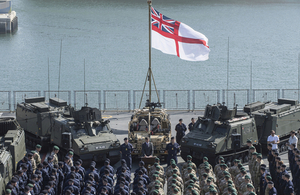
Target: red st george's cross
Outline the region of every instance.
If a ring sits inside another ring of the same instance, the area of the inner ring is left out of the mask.
[[[175,41],[176,49],[177,56],[180,57],[179,50],[179,46],[178,42],[194,44],[201,44],[208,48],[209,48],[205,40],[189,38],[185,37],[179,36],[178,31],[179,33],[179,28],[181,24],[180,22],[169,18],[162,14],[152,7],[151,8],[151,16],[152,30],[155,31],[163,36],[167,38],[173,39]]]

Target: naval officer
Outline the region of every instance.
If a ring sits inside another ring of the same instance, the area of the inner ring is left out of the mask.
[[[166,152],[167,150],[168,152],[167,162],[169,167],[170,163],[170,160],[172,159],[176,160],[175,161],[177,165],[178,160],[177,162],[177,153],[181,152],[180,151],[180,147],[179,144],[175,142],[175,138],[173,136],[171,139],[171,143],[167,144],[166,148]]]
[[[122,156],[122,160],[123,158],[126,162],[126,163],[130,170],[131,170],[132,166],[132,158],[131,154],[133,150],[133,148],[131,144],[129,142],[128,144],[128,139],[126,136],[124,139],[124,145],[123,143],[120,147],[120,152]]]

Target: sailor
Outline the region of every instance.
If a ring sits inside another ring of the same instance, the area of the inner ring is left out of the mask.
[[[284,194],[287,195],[294,195],[294,190],[292,181],[290,180],[290,176],[289,174],[285,174],[284,177],[285,182],[286,180],[286,184],[284,188]]]
[[[277,191],[275,187],[274,188],[274,183],[271,181],[269,181],[268,184],[269,191],[269,195],[277,195]]]
[[[195,123],[195,119],[193,118],[191,118],[191,122],[188,126],[189,131],[192,131],[194,127]]]
[[[170,161],[172,158],[173,160],[174,158],[176,165],[178,161],[177,159],[177,155],[180,151],[180,147],[178,143],[176,143],[174,137],[171,138],[171,143],[167,144],[166,149],[167,153],[168,151],[167,163],[169,167],[170,163]]]
[[[58,146],[54,146],[53,148],[53,152],[52,150],[51,154],[53,157],[53,162],[52,160],[53,165],[58,164],[58,158],[57,154],[59,151],[59,147]]]
[[[176,141],[180,146],[181,142],[180,144],[182,138],[183,138],[187,129],[185,124],[181,121],[183,121],[183,119],[179,119],[179,123],[175,126],[176,136]]]
[[[129,143],[128,142],[128,138],[126,137],[124,138],[124,142],[120,147],[120,152],[122,156],[122,157],[120,158],[125,159],[126,163],[130,170],[131,170],[132,166],[132,159],[131,154],[133,150],[133,148],[131,144]]]

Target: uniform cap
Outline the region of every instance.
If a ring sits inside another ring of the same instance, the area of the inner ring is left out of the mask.
[[[251,176],[247,175],[246,174],[245,179],[250,179],[250,177]]]
[[[176,178],[177,178],[177,174],[173,174],[172,176]]]
[[[267,176],[266,179],[270,181],[272,180],[272,177],[271,176]]]
[[[27,186],[29,186],[31,188],[35,187],[33,185],[29,183]]]
[[[160,160],[157,156],[155,159],[156,162],[159,162]]]
[[[230,178],[230,175],[225,175],[225,178]]]
[[[253,152],[252,155],[258,155],[258,153],[257,152]]]
[[[37,152],[33,150],[32,149],[31,153],[34,154]]]
[[[194,186],[190,185],[186,188],[188,189],[192,189],[193,187]]]
[[[268,184],[273,184],[271,185],[275,184],[271,181],[269,181]]]
[[[28,162],[28,158],[26,156],[22,159],[26,162]]]
[[[252,140],[251,139],[247,139],[247,143],[252,143]]]
[[[282,164],[281,167],[286,168],[286,165],[284,164]]]
[[[74,155],[75,154],[71,151],[70,150],[68,154],[70,155]]]
[[[248,149],[256,149],[254,148],[256,147],[252,146]]]
[[[207,179],[207,182],[211,182],[211,180],[209,179]]]
[[[171,140],[174,139],[174,135],[173,137],[172,135]]]
[[[178,190],[176,187],[174,190],[177,194]]]
[[[42,146],[38,144],[37,143],[36,148],[41,148]]]
[[[11,194],[11,190],[10,189],[6,189],[5,193],[7,194]]]
[[[284,175],[286,178],[290,178],[290,173],[289,175],[288,173]]]
[[[219,159],[223,160],[225,159],[221,156],[220,155]]]
[[[124,141],[129,139],[126,137],[125,136]]]
[[[180,117],[179,121],[183,121],[182,117],[181,119]]]
[[[187,170],[192,170],[192,168],[190,167],[188,167]]]
[[[191,155],[187,155],[187,159],[192,159],[192,156]]]
[[[12,183],[14,183],[18,182],[18,179],[15,177],[14,176],[11,180]]]
[[[207,161],[208,159],[209,158],[205,157],[202,159]]]
[[[54,146],[54,150],[59,150],[59,147],[58,146]]]

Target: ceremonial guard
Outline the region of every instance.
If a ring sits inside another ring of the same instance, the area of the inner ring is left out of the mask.
[[[178,160],[177,159],[177,155],[180,151],[180,147],[178,143],[176,143],[174,137],[171,138],[171,143],[167,144],[166,149],[167,153],[168,151],[167,163],[169,167],[171,159],[174,159],[176,164],[177,164]]]
[[[127,165],[131,171],[132,165],[132,158],[131,154],[133,150],[132,144],[128,143],[128,138],[126,138],[128,137],[124,138],[124,142],[120,147],[120,152],[122,157],[121,158],[125,160]]]

